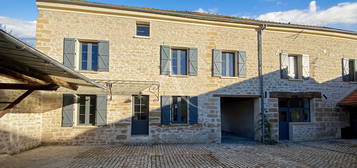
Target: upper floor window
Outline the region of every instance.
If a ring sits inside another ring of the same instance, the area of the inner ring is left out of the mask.
[[[296,54],[291,54],[281,53],[280,58],[281,69],[280,71],[282,80],[283,79],[308,79],[309,77],[309,55],[304,54],[300,55]]]
[[[92,43],[80,42],[80,46],[81,46],[79,58],[80,58],[80,70],[86,70],[97,71],[98,69],[98,43]]]
[[[298,79],[300,75],[299,70],[300,69],[302,68],[298,66],[302,64],[298,64],[298,56],[288,56],[289,61],[288,66],[288,76],[293,79]]]
[[[105,40],[90,40],[85,41],[73,38],[65,38],[63,46],[63,64],[67,67],[71,69],[78,70],[83,70],[96,71],[109,72],[109,41]]]
[[[357,60],[355,59],[348,59],[344,58],[343,61],[343,80],[346,81],[357,81]]]
[[[246,62],[246,51],[233,51],[231,52],[223,51],[219,49],[213,49],[212,57],[213,55],[212,64],[212,76],[229,77],[246,77],[247,72],[246,69],[247,69]]]
[[[171,50],[172,54],[172,62],[171,68],[172,66],[172,70],[171,74],[176,75],[187,75],[187,68],[188,70],[187,63],[188,59],[187,58],[187,50],[185,49],[173,49]]]
[[[222,76],[227,76],[231,77],[235,76],[235,68],[236,70],[235,59],[236,61],[235,55],[234,53],[226,52],[222,52]]]
[[[145,36],[149,37],[150,35],[150,24],[137,23],[136,26],[136,35],[139,36]]]

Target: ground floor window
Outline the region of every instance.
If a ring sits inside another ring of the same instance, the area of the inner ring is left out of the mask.
[[[309,122],[310,120],[310,101],[309,99],[305,99],[299,98],[301,99],[279,99],[279,121],[292,122]]]
[[[172,115],[171,113],[172,119],[172,123],[187,123],[188,109],[188,97],[184,96],[173,96],[172,99]]]
[[[78,98],[78,124],[81,125],[95,125],[96,123],[96,96],[94,95],[79,95]]]

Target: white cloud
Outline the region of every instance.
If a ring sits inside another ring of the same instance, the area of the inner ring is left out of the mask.
[[[293,10],[274,12],[270,12],[259,16],[255,19],[264,20],[274,21],[281,22],[289,22],[298,24],[317,25],[341,24],[357,24],[357,2],[352,2],[340,3],[327,9],[323,10],[319,10],[316,1],[311,1],[307,9],[299,10]]]
[[[3,16],[0,16],[0,24],[5,25],[6,30],[11,32],[11,34],[19,38],[33,38],[35,37],[36,25],[36,21],[29,21],[11,18]]]
[[[193,12],[206,13],[215,14],[219,11],[218,10],[217,8],[208,9],[206,10],[202,8],[199,8],[197,9]]]

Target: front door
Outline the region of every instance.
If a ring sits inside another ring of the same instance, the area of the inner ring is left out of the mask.
[[[279,99],[279,139],[282,140],[289,140],[289,122],[306,122],[310,121],[310,106],[309,99]]]
[[[289,122],[288,118],[291,118],[287,115],[289,115],[289,111],[288,108],[279,108],[279,139],[282,140],[288,140],[289,138]]]
[[[132,123],[131,134],[134,135],[148,135],[149,131],[149,96],[145,95],[138,95],[140,96],[135,95],[134,97],[133,95],[133,112]]]

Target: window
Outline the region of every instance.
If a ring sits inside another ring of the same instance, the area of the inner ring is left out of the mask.
[[[146,96],[141,95],[139,96],[133,96],[134,102],[134,119],[137,120],[148,120],[149,106],[149,96],[145,95]]]
[[[349,60],[349,75],[350,81],[357,81],[355,71],[356,71],[355,68],[356,64],[355,66],[355,61],[353,60]]]
[[[231,77],[235,76],[235,55],[234,53],[226,52],[222,52],[222,74],[220,75],[224,76],[228,76]]]
[[[187,123],[188,109],[188,105],[187,100],[188,102],[188,97],[184,96],[173,96],[172,99],[172,111],[171,109],[172,115],[171,113],[172,118],[172,120],[171,118],[172,123]]]
[[[306,122],[310,121],[310,100],[308,99],[279,99],[279,121],[292,122]]]
[[[139,36],[150,36],[150,25],[148,24],[141,24],[137,23],[136,28],[136,35]]]
[[[176,75],[187,75],[187,56],[187,50],[185,49],[173,49],[171,50],[172,54],[172,69],[171,74]]]
[[[78,106],[79,104],[78,113],[78,124],[81,125],[95,125],[96,119],[96,96],[92,95],[80,95],[78,98]]]
[[[288,70],[288,76],[293,79],[297,79],[299,78],[298,73],[298,56],[290,56],[289,54],[288,59],[289,59]]]
[[[80,51],[80,66],[80,70],[84,70],[97,71],[98,69],[98,43],[93,43],[81,42],[80,45],[81,46]]]

